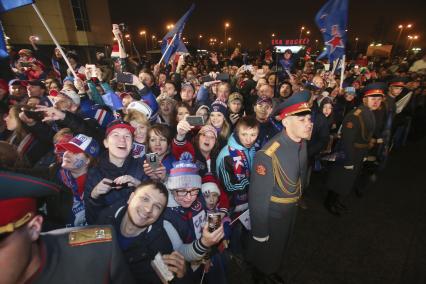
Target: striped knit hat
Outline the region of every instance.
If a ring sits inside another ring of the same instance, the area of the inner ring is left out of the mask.
[[[167,187],[170,191],[181,189],[196,188],[201,188],[202,183],[201,182],[201,177],[198,173],[198,167],[192,161],[192,156],[189,152],[184,152],[181,156],[180,160],[174,163],[173,162],[173,167],[170,171],[170,174],[168,178],[166,183]]]

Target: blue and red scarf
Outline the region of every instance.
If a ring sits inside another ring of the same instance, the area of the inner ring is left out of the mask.
[[[244,179],[249,179],[250,175],[250,165],[246,155],[243,151],[236,149],[232,147],[228,146],[229,153],[232,158],[234,162],[234,173],[238,180],[239,181],[243,180]]]
[[[70,218],[69,226],[82,226],[86,225],[85,212],[85,208],[83,200],[84,190],[85,183],[87,178],[87,174],[82,175],[77,178],[74,178],[69,170],[63,169],[58,170],[58,177],[62,182],[66,186],[72,190],[73,196],[73,203],[72,210]]]
[[[146,146],[144,144],[136,142],[133,142],[132,155],[135,158],[140,158],[144,157],[146,153],[145,152],[145,148]]]

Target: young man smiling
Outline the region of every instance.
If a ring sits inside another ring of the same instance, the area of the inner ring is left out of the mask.
[[[134,128],[129,124],[121,120],[117,120],[110,123],[106,130],[106,136],[104,140],[104,146],[109,150],[100,157],[98,165],[89,169],[88,176],[85,188],[84,200],[86,207],[86,219],[89,224],[94,224],[100,212],[104,209],[116,202],[121,201],[124,205],[131,193],[133,187],[137,187],[143,180],[147,179],[143,169],[143,161],[140,159],[135,159],[131,154],[133,139]]]
[[[179,279],[185,275],[186,270],[186,266],[184,258],[179,252],[173,251],[173,247],[163,227],[162,219],[161,215],[166,207],[168,198],[168,192],[166,187],[162,183],[153,181],[145,181],[140,184],[130,196],[126,206],[119,203],[105,211],[99,219],[99,223],[113,225],[117,234],[118,243],[124,254],[126,260],[135,279],[140,283],[159,283],[160,281],[150,264],[158,252],[162,253],[163,260],[166,264],[171,272]]]

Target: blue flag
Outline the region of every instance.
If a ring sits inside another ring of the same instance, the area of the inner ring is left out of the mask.
[[[167,33],[162,40],[161,47],[162,54],[164,55],[164,61],[167,65],[171,56],[176,52],[184,52],[182,53],[188,52],[181,38],[184,27],[189,17],[195,8],[195,4],[192,4],[190,8],[179,20],[175,25],[174,28]],[[169,44],[171,44],[169,49],[168,49],[166,55],[165,53],[167,48]],[[175,38],[173,41],[173,36]]]
[[[0,14],[22,6],[28,5],[34,3],[34,1],[32,0],[0,0]],[[3,32],[3,28],[0,22],[0,58],[4,58],[8,56],[6,45]]]
[[[0,14],[14,9],[17,8],[34,3],[34,0],[0,0]]]
[[[319,59],[327,55],[331,65],[336,60],[344,55],[347,37],[346,35],[348,12],[348,0],[329,0],[319,11],[315,17],[315,21],[323,36],[325,48],[326,48],[318,58]]]

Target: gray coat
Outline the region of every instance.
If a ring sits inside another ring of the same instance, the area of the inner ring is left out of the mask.
[[[86,284],[105,283],[134,283],[134,281],[117,243],[114,229],[108,226],[90,226],[86,227],[62,229],[49,232],[42,234],[39,241],[41,250],[42,260],[41,268],[30,283],[41,283],[45,284],[54,283],[77,283]]]
[[[297,203],[302,193],[307,174],[307,157],[306,140],[298,143],[291,140],[285,132],[280,132],[271,139],[255,156],[249,191],[249,204],[252,233],[253,237],[262,238],[269,236],[269,240],[265,242],[259,242],[251,238],[249,245],[248,258],[259,270],[267,274],[276,273],[279,269],[293,230],[297,209]]]

